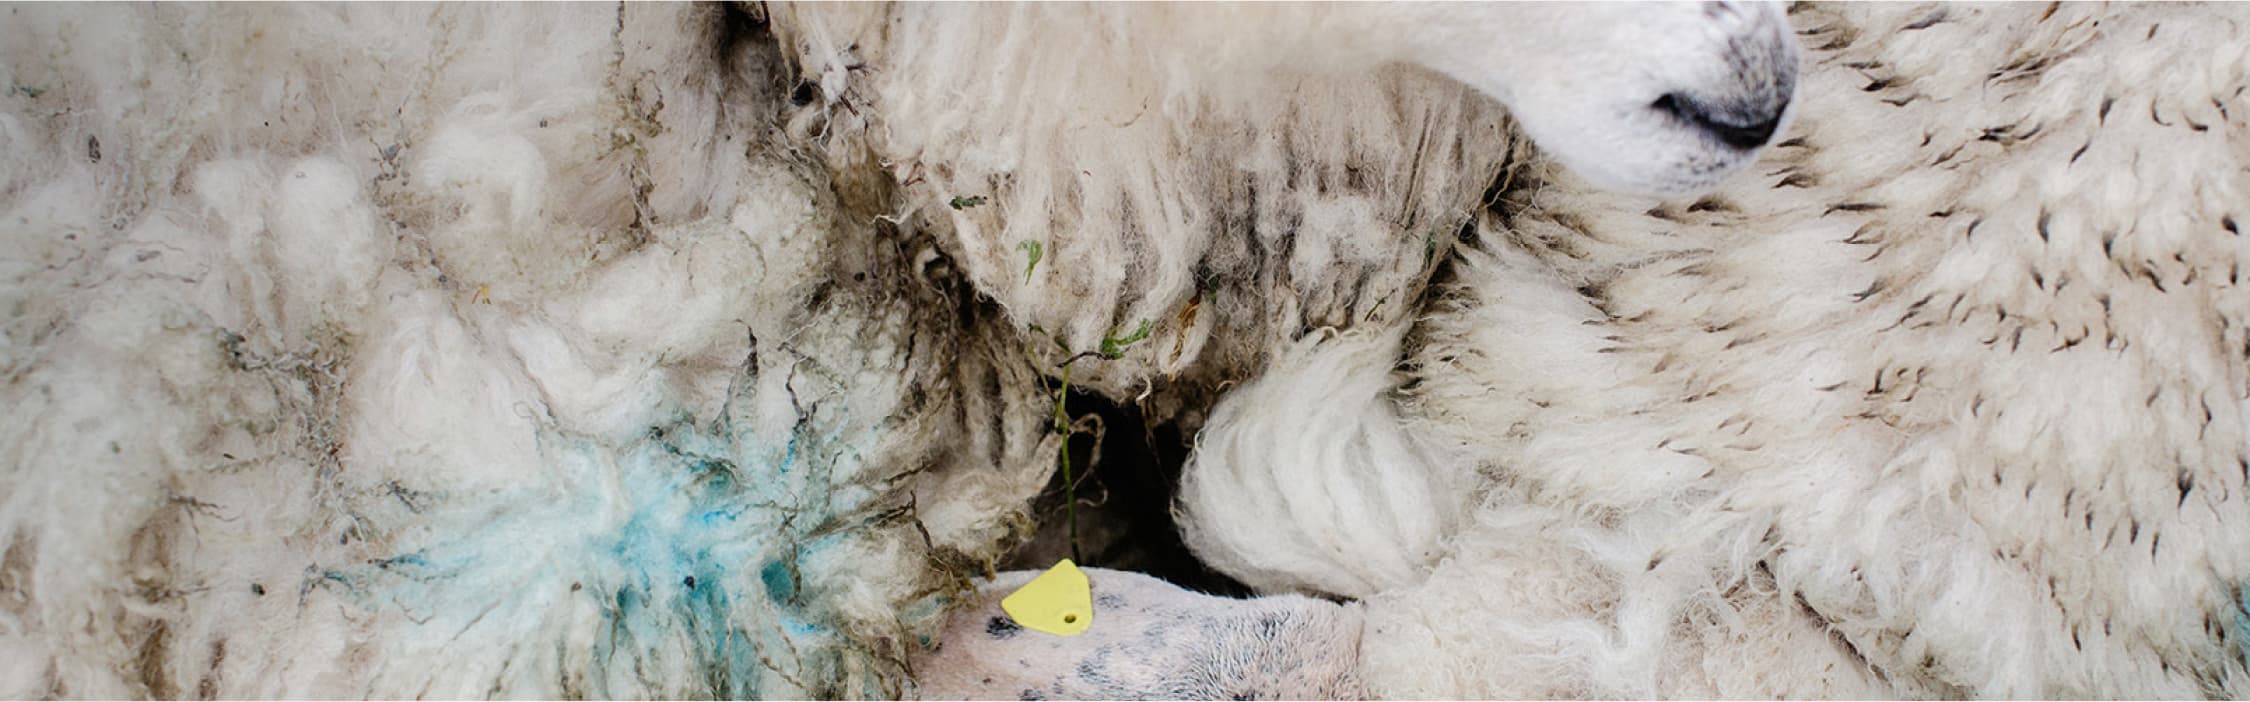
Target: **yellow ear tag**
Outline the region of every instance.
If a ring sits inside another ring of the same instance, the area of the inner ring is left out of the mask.
[[[1068,559],[1064,559],[1003,599],[1000,606],[1017,624],[1029,629],[1061,636],[1073,636],[1084,632],[1090,627],[1093,613],[1089,579]]]

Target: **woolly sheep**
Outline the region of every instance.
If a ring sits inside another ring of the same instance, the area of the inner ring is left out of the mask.
[[[1060,438],[1047,436],[1037,375],[959,299],[960,279],[913,238],[882,235],[842,202],[828,176],[777,138],[788,86],[769,36],[745,10],[702,6],[49,5],[7,8],[0,45],[0,305],[8,309],[0,365],[0,697],[872,697],[904,694],[906,653],[939,627],[948,599],[1019,530]]]
[[[1669,191],[1702,188],[1746,161],[1750,146],[1784,122],[1797,59],[1777,7],[1756,3],[1560,6],[1532,4],[934,4],[774,5],[776,32],[808,81],[799,91],[818,107],[791,129],[819,141],[837,172],[886,170],[898,203],[883,219],[929,236],[1023,330],[1043,366],[1110,349],[1119,358],[1073,365],[1073,384],[1116,398],[1140,398],[1159,415],[1194,417],[1222,387],[1258,369],[1271,349],[1312,329],[1409,317],[1432,269],[1516,153],[1515,123],[1578,170],[1618,188]]]
[[[1442,298],[1414,322],[1307,337],[1216,409],[1182,487],[1182,527],[1214,566],[1272,590],[1364,595],[1364,637],[1327,650],[1357,651],[1370,694],[1406,697],[2242,697],[2249,688],[2250,491],[2244,414],[2250,391],[2250,299],[2238,283],[2247,248],[2238,230],[2250,152],[2243,12],[2223,5],[1803,5],[1792,17],[1809,48],[1799,125],[1746,176],[1692,203],[1605,194],[1562,172],[1537,170],[1486,214],[1479,245],[1462,249]],[[1443,511],[1449,496],[1367,485],[1473,485],[1470,515],[1442,536],[1438,565],[1427,570],[1365,534],[1392,528],[1378,516]],[[1406,450],[1369,453],[1344,442],[1380,435]],[[1245,502],[1246,487],[1291,486]]]

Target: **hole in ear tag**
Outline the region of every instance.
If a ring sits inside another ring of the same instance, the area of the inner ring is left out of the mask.
[[[1063,559],[1054,566],[1004,598],[1001,603],[1002,610],[1022,627],[1054,635],[1071,636],[1082,633],[1090,627],[1092,618],[1090,583],[1087,576],[1068,559]]]

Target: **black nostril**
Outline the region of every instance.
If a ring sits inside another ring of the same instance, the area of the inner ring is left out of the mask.
[[[1754,116],[1746,112],[1713,110],[1698,102],[1677,93],[1667,93],[1651,104],[1652,108],[1668,113],[1710,133],[1726,144],[1738,149],[1752,149],[1765,145],[1777,130],[1781,118],[1778,110],[1771,112],[1758,111]]]

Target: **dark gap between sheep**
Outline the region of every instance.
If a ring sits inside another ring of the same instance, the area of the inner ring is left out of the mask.
[[[1103,430],[1098,458],[1093,455],[1097,440],[1091,433],[1076,434],[1070,442],[1071,460],[1077,474],[1079,565],[1140,572],[1197,592],[1239,597],[1253,594],[1246,586],[1209,568],[1185,547],[1171,514],[1171,506],[1189,449],[1188,437],[1171,422],[1150,426],[1138,408],[1074,389],[1066,400],[1072,418],[1097,415]],[[1042,570],[1071,555],[1063,478],[1059,469],[1031,507],[1037,526],[1035,534],[1000,563],[1001,570]]]

